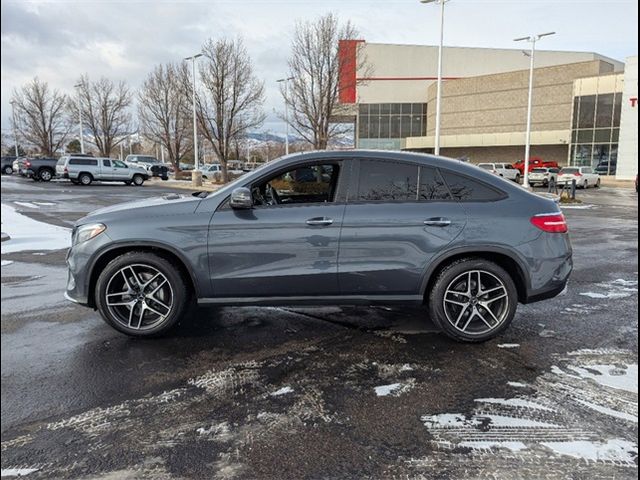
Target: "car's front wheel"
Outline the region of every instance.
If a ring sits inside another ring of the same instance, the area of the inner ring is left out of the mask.
[[[95,295],[97,307],[105,321],[117,330],[130,336],[141,337],[157,336],[169,330],[181,317],[187,309],[190,296],[185,281],[178,268],[165,258],[146,252],[133,251],[124,254],[111,261],[100,274],[96,286]]]
[[[515,315],[518,298],[516,287],[512,278],[503,268],[492,262],[479,258],[466,258],[454,262],[444,268],[439,274],[429,295],[429,310],[432,320],[450,337],[458,341],[471,342],[482,342],[495,337],[507,328]]]
[[[143,176],[138,174],[135,174],[132,179],[133,184],[136,186],[142,186],[145,180]]]

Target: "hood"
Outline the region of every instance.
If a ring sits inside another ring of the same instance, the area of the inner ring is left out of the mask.
[[[84,224],[97,222],[106,223],[123,218],[138,217],[142,219],[146,217],[155,216],[169,216],[193,213],[202,200],[201,198],[190,195],[186,195],[171,193],[162,196],[122,203],[99,209],[92,212],[78,220],[75,224],[76,226]]]

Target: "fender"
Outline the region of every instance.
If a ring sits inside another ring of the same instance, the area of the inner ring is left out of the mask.
[[[463,254],[469,254],[494,253],[501,254],[515,261],[519,268],[523,273],[528,271],[526,266],[526,262],[518,252],[508,247],[492,245],[480,245],[482,244],[452,248],[442,253],[430,261],[427,267],[423,273],[419,291],[423,298],[426,293],[426,289],[433,275],[445,261],[453,257]],[[524,280],[527,293],[531,290],[529,277],[525,274],[522,279]]]
[[[88,274],[86,280],[86,291],[89,292],[91,280],[96,263],[106,254],[114,250],[129,247],[150,247],[165,250],[171,253],[177,257],[183,265],[188,273],[195,290],[194,293],[197,299],[201,296],[201,289],[197,277],[193,274],[194,269],[191,264],[181,252],[171,245],[156,240],[138,239],[133,240],[119,241],[112,242],[94,253],[89,263],[88,270]]]

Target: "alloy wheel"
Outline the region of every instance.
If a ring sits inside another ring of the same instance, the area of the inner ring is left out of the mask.
[[[137,330],[147,330],[152,328],[165,320],[172,310],[174,299],[174,294],[168,278],[154,267],[144,264],[131,264],[120,269],[112,275],[106,287],[105,300],[106,307],[114,319],[125,327]]]
[[[468,335],[483,335],[500,327],[509,315],[509,296],[505,284],[495,275],[484,270],[471,270],[458,275],[447,287],[443,301],[444,312],[449,323],[457,330]]]

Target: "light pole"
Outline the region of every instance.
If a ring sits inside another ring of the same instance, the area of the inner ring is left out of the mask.
[[[193,118],[193,129],[194,155],[194,172],[199,170],[198,145],[197,131],[196,108],[196,59],[204,55],[201,52],[190,57],[185,58],[184,60],[192,60],[192,90],[193,88],[192,96]]]
[[[15,101],[11,99],[10,103],[12,108],[12,119],[14,139],[14,144],[15,154],[16,158],[19,157],[19,153],[17,135],[17,130],[15,116]]]
[[[540,34],[517,38],[513,41],[528,41],[531,45],[531,49],[529,54],[530,58],[529,84],[528,93],[527,116],[525,140],[524,176],[523,181],[523,185],[525,188],[529,188],[529,174],[530,152],[531,125],[532,117],[532,104],[533,82],[535,51],[536,42],[542,38],[547,36],[554,35],[556,32],[548,32]]]
[[[434,155],[440,155],[440,141],[441,119],[441,107],[442,85],[442,64],[443,50],[444,28],[444,21],[445,3],[450,0],[420,0],[423,4],[436,3],[440,5],[440,39],[438,51],[437,91],[436,96],[436,117],[435,134]]]
[[[80,92],[78,92],[78,100],[77,105],[78,103],[79,123],[79,136],[81,152],[83,155],[85,152],[84,148],[83,133],[83,123],[82,118],[81,103]],[[79,89],[82,85],[82,83],[78,83],[74,85],[74,88]]]
[[[279,83],[283,83],[285,110],[286,137],[285,138],[285,155],[289,155],[289,131],[288,108],[288,82],[295,77],[288,77],[276,80]]]

